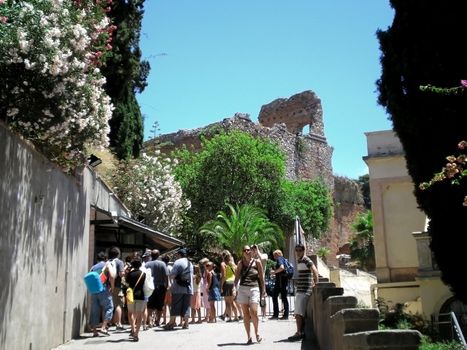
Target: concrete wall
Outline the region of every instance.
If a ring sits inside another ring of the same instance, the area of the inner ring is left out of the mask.
[[[375,276],[360,270],[356,270],[355,273],[342,269],[332,269],[330,275],[330,282],[335,283],[336,287],[342,287],[344,290],[344,296],[354,296],[360,305],[364,305],[370,308],[373,304],[371,290],[371,286],[377,283],[376,277]]]
[[[394,132],[389,130],[366,133],[368,150],[368,155],[364,158],[369,167],[370,177],[370,186],[374,227],[374,240],[376,260],[376,269],[378,284],[372,286],[373,305],[376,306],[375,299],[380,298],[391,308],[397,303],[404,304],[406,312],[421,314],[426,320],[430,320],[432,316],[437,316],[442,304],[453,295],[440,279],[440,273],[432,259],[432,253],[429,247],[430,239],[426,230],[426,216],[418,207],[413,191],[414,187],[412,180],[408,174],[402,145]]]
[[[0,220],[0,280],[2,284],[0,291],[0,349],[49,349],[79,335],[84,320],[86,292],[83,277],[88,268],[89,196],[82,183],[86,182],[90,174],[88,170],[76,177],[68,176],[63,173],[29,145],[0,124]]]
[[[368,155],[365,160],[369,167],[370,181],[370,188],[374,228],[374,239],[376,263],[376,272],[379,283],[414,281],[418,270],[418,262],[416,240],[412,237],[412,232],[421,231],[425,228],[426,216],[418,207],[413,192],[413,183],[407,171],[402,146],[393,131],[381,131],[370,133],[366,133],[368,146]]]

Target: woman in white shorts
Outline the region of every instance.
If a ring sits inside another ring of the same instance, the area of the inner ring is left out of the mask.
[[[260,298],[260,286],[265,295],[265,289],[263,269],[260,259],[253,259],[251,256],[251,251],[249,246],[245,246],[243,249],[243,254],[235,272],[235,286],[239,282],[237,298],[238,303],[241,305],[244,319],[243,320],[248,339],[246,344],[252,344],[252,339],[250,333],[250,319],[253,323],[257,342],[260,343],[262,339],[259,334],[258,325],[258,320],[257,311]]]

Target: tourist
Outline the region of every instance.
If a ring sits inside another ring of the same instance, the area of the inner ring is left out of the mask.
[[[189,325],[189,311],[191,303],[191,296],[193,292],[192,283],[193,267],[187,258],[187,250],[181,247],[176,254],[176,259],[169,276],[174,280],[171,287],[172,303],[170,311],[170,320],[164,327],[165,330],[173,330],[176,324],[176,317],[180,315],[183,319],[182,329],[188,329]]]
[[[122,279],[124,272],[124,265],[123,261],[119,259],[121,253],[119,248],[114,246],[109,249],[109,262],[113,263],[116,269],[116,275],[114,283],[114,287],[111,292],[112,294],[112,300],[114,308],[113,313],[113,322],[116,326],[116,330],[124,330],[124,327],[122,325],[122,315],[124,303],[124,295],[122,289]]]
[[[135,342],[139,341],[139,332],[141,325],[143,321],[144,313],[146,306],[145,298],[143,289],[145,280],[148,277],[145,272],[141,270],[142,264],[141,257],[137,256],[132,259],[131,264],[131,269],[126,278],[127,286],[133,290],[133,303],[127,304],[130,319],[131,331],[130,336]]]
[[[106,256],[104,252],[99,252],[97,255],[97,263],[91,267],[90,271],[96,272],[99,274],[105,274],[104,290],[95,294],[91,294],[91,307],[90,324],[94,337],[100,336],[97,330],[97,327],[100,322],[101,315],[103,315],[103,320],[100,332],[105,336],[109,335],[107,327],[112,318],[113,307],[111,291],[114,286],[114,280],[104,268],[106,265]]]
[[[231,254],[228,250],[224,250],[221,255],[222,255],[223,260],[221,263],[221,295],[224,296],[225,306],[225,313],[224,318],[226,322],[238,321],[238,314],[237,309],[234,304],[234,297],[236,292],[234,285],[236,265]],[[235,318],[232,316],[235,315]]]
[[[289,310],[289,305],[287,297],[287,293],[288,279],[285,269],[286,263],[281,250],[277,250],[272,253],[276,262],[275,269],[271,269],[271,274],[275,277],[275,281],[272,298],[273,300],[273,314],[270,320],[279,319],[279,311],[278,297],[280,293],[282,303],[284,308],[283,316],[280,319],[284,320],[288,320]]]
[[[207,281],[208,299],[210,306],[210,312],[208,322],[211,323],[216,323],[216,312],[215,303],[221,299],[220,290],[220,284],[218,279],[214,271],[214,263],[210,261],[206,263]]]
[[[260,249],[259,249],[258,245],[254,244],[251,246],[252,256],[253,258],[258,259],[260,260],[263,268],[263,277],[265,281],[265,279],[266,267],[268,259],[268,255],[264,253],[261,253]],[[263,323],[266,319],[266,299],[265,297],[261,297],[260,302],[260,303],[262,318]],[[263,296],[264,294],[262,290],[261,292],[261,296]]]
[[[204,323],[209,321],[210,310],[209,297],[208,283],[207,278],[206,264],[210,260],[206,258],[202,258],[199,262],[201,277],[202,275],[201,286],[201,294],[202,306],[204,307],[205,311],[205,318],[203,319]]]
[[[154,283],[155,288],[152,294],[149,298],[147,305],[148,311],[148,323],[149,327],[158,326],[160,325],[162,313],[164,306],[164,302],[167,289],[168,285],[168,270],[166,264],[161,260],[159,260],[160,253],[158,249],[151,250],[151,256],[152,260],[146,263],[146,268],[150,269]]]
[[[305,248],[303,244],[297,244],[295,247],[296,260],[297,266],[297,276],[295,282],[296,289],[295,300],[295,307],[294,312],[297,328],[297,332],[292,336],[288,338],[291,341],[301,340],[304,336],[304,322],[308,301],[312,292],[312,288],[318,281],[318,271],[311,259],[305,255]]]
[[[202,323],[201,314],[201,289],[200,291],[202,277],[200,271],[199,265],[194,265],[193,284],[193,294],[191,300],[191,313],[192,321],[189,323]],[[195,321],[197,315],[198,317],[198,322]]]
[[[250,333],[250,320],[252,321],[256,337],[257,342],[260,343],[262,339],[259,333],[259,329],[257,311],[258,305],[260,298],[260,288],[265,293],[264,275],[262,265],[260,260],[252,258],[250,247],[246,245],[243,249],[242,259],[240,261],[237,267],[234,284],[239,283],[238,289],[237,300],[241,305],[243,313],[243,318],[244,325],[247,335],[247,343],[248,345],[253,343]]]

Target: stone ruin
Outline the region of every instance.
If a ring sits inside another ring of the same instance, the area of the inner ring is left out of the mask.
[[[309,180],[322,179],[333,195],[334,205],[334,219],[330,226],[330,231],[322,240],[320,244],[330,248],[331,253],[327,260],[328,264],[338,266],[335,256],[340,246],[347,243],[350,233],[349,228],[356,215],[363,210],[361,196],[357,184],[349,179],[334,176],[332,170],[332,155],[333,149],[327,142],[324,131],[323,113],[320,100],[313,91],[304,91],[287,99],[283,98],[277,99],[268,104],[262,106],[258,117],[259,123],[254,123],[247,114],[237,113],[232,117],[200,128],[161,135],[145,143],[145,149],[156,147],[163,153],[169,154],[174,150],[184,145],[195,151],[200,150],[202,137],[211,137],[222,131],[239,130],[255,136],[268,138],[277,144],[286,156],[286,177],[291,180]],[[304,128],[309,126],[309,133],[303,133]]]
[[[325,141],[323,117],[321,102],[314,92],[310,91],[305,91],[295,95],[287,99],[283,98],[277,99],[268,104],[262,106],[258,119],[260,124],[267,127],[271,127],[276,124],[284,123],[291,134],[301,134],[305,126],[310,126],[310,135],[321,138]]]

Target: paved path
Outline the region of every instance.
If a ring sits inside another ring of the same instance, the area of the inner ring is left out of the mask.
[[[286,339],[295,332],[295,321],[293,317],[288,320],[279,320],[260,322],[259,329],[263,340],[261,344],[245,345],[246,335],[242,322],[236,323],[226,323],[220,320],[214,324],[193,324],[187,331],[177,328],[173,331],[165,331],[160,328],[155,328],[140,332],[139,342],[133,342],[129,340],[129,331],[111,331],[109,337],[103,337],[93,338],[91,333],[84,333],[80,339],[73,340],[66,344],[59,346],[54,350],[83,350],[100,349],[104,350],[153,349],[170,350],[174,349],[207,350],[213,349],[222,350],[240,349],[244,347],[252,347],[259,349],[295,350],[314,349],[305,342],[290,342]]]

